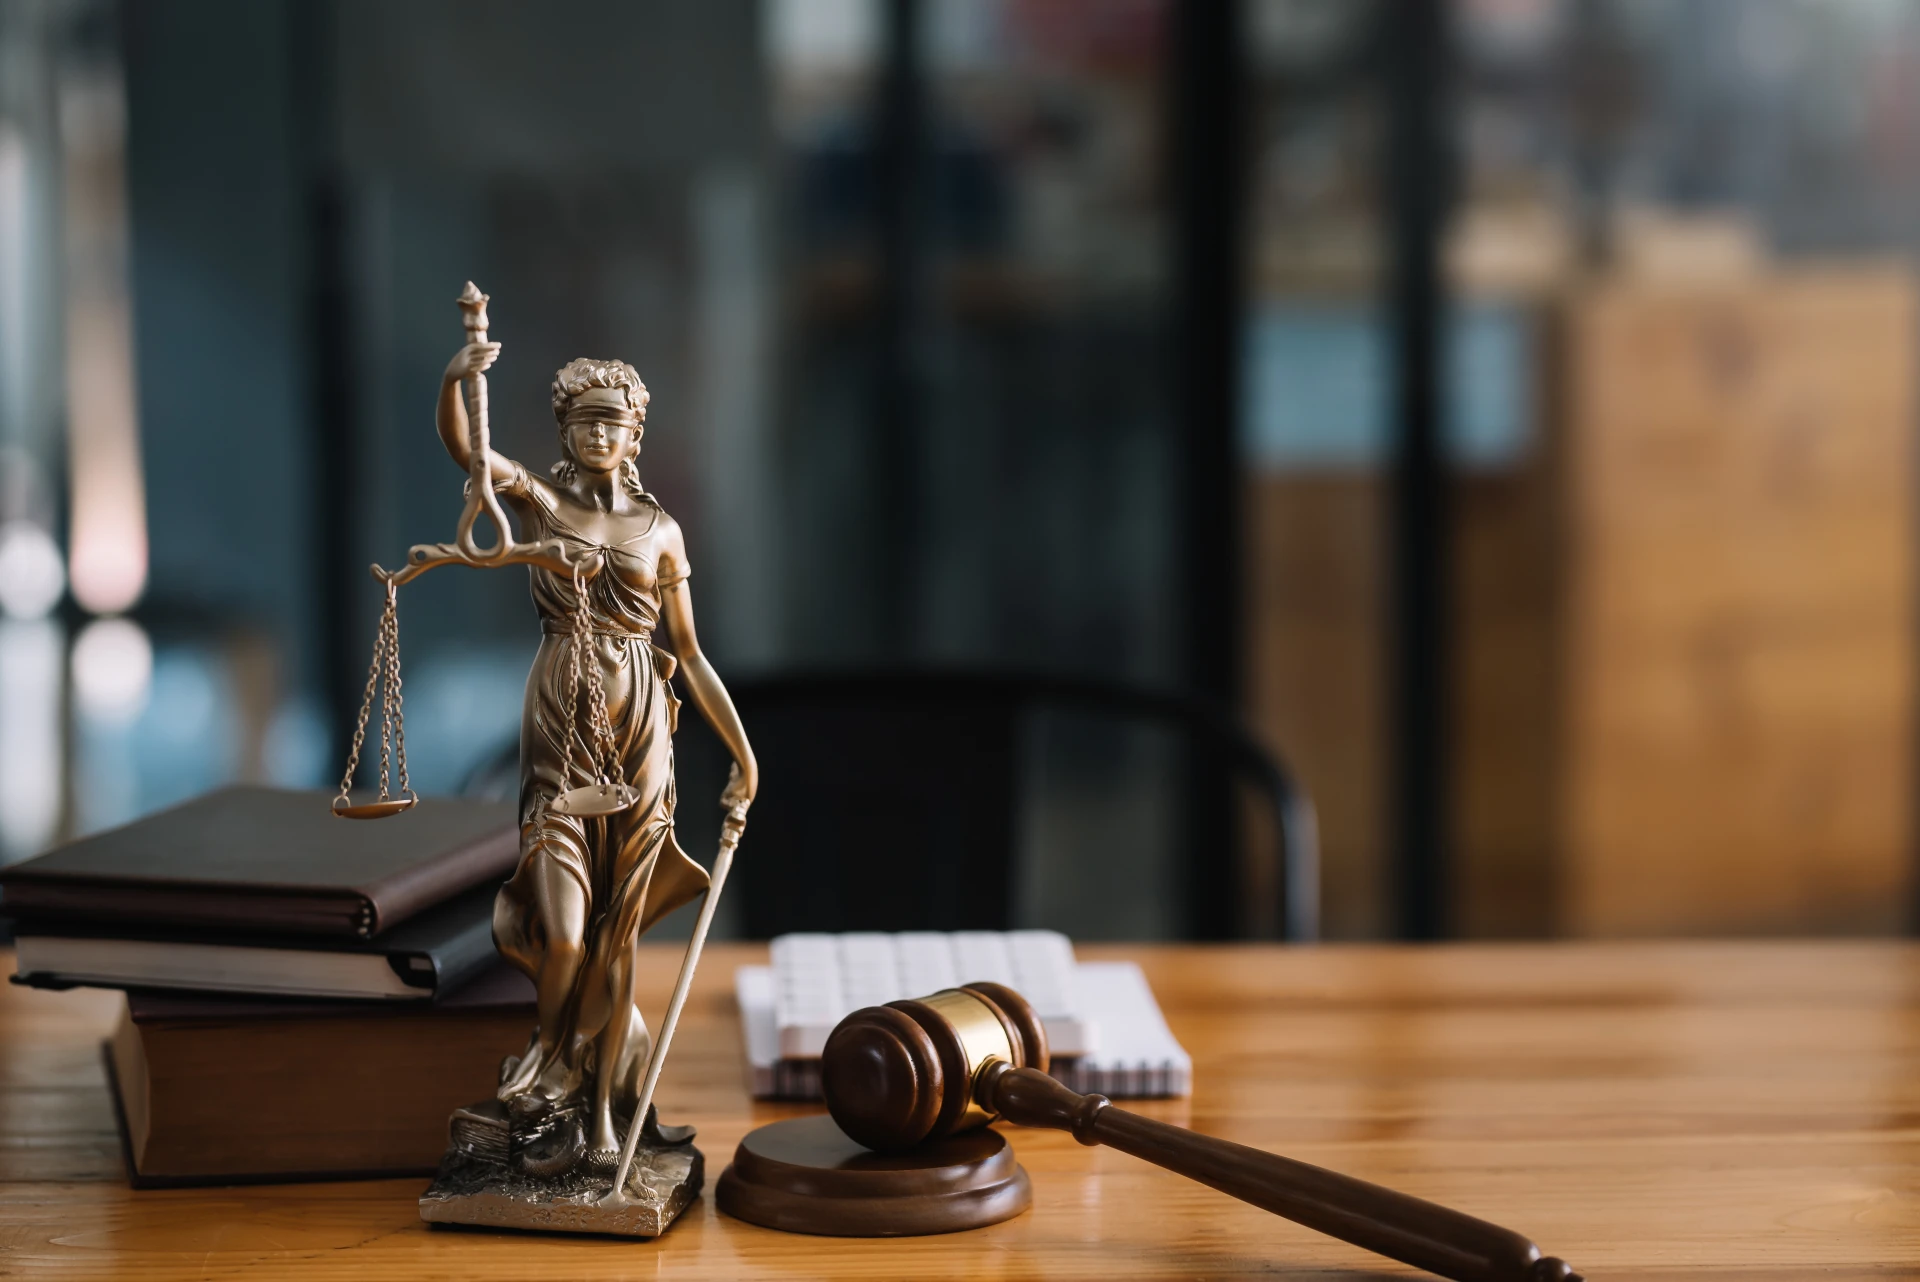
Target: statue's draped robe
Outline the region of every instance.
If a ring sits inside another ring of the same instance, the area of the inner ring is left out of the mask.
[[[610,1015],[609,963],[658,920],[706,890],[708,875],[679,848],[674,835],[675,780],[671,744],[679,704],[667,682],[676,666],[672,655],[651,646],[663,588],[687,578],[688,567],[663,556],[673,522],[649,499],[654,520],[643,531],[611,546],[586,538],[568,525],[561,499],[549,484],[518,467],[502,489],[518,500],[527,540],[563,539],[571,559],[597,551],[607,555],[607,569],[588,582],[586,592],[592,663],[598,666],[623,779],[640,794],[635,806],[604,818],[586,819],[554,814],[549,805],[558,794],[601,777],[593,749],[585,666],[573,706],[569,706],[576,593],[573,580],[540,568],[531,569],[531,591],[544,631],[525,689],[521,738],[521,862],[496,899],[493,930],[499,952],[538,984],[547,949],[535,887],[542,866],[561,869],[580,886],[588,906],[584,956],[556,1045],[576,1058]],[[613,1102],[618,1111],[631,1112],[646,1051],[645,1023],[636,1008]]]

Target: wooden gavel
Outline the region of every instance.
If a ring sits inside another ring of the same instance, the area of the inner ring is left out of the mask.
[[[1099,1095],[1078,1095],[1045,1074],[1050,1060],[1043,1026],[1030,1004],[1010,988],[994,983],[973,983],[924,997],[856,1011],[838,1024],[822,1051],[822,1087],[832,1119],[851,1140],[882,1154],[896,1153],[1003,1118],[1019,1125],[1067,1130],[1083,1144],[1113,1147],[1328,1235],[1459,1282],[1580,1282],[1580,1275],[1520,1234],[1439,1205],[1335,1172],[1130,1113]]]

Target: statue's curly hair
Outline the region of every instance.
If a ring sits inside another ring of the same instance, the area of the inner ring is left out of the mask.
[[[552,408],[560,431],[563,458],[552,466],[549,473],[562,484],[570,482],[577,473],[577,465],[571,456],[565,429],[566,416],[575,398],[591,388],[622,389],[629,407],[643,424],[650,395],[634,367],[624,361],[576,358],[556,372],[551,389]],[[619,466],[620,480],[625,491],[637,499],[650,499],[641,486],[636,464],[630,457]]]
[[[552,386],[552,408],[557,422],[563,422],[574,399],[590,388],[623,389],[629,406],[643,421],[650,397],[648,391],[634,367],[624,361],[576,358],[556,372]]]

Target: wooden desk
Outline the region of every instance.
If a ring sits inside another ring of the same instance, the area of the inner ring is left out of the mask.
[[[1521,1230],[1596,1279],[1891,1279],[1920,1273],[1920,948],[1895,942],[1390,948],[1087,948],[1084,954],[1142,959],[1177,1036],[1195,1055],[1193,1099],[1146,1103],[1141,1111],[1412,1191]],[[1367,1278],[1406,1271],[1107,1150],[1082,1148],[1060,1133],[1014,1133],[1036,1191],[1032,1213],[976,1233],[913,1240],[851,1241],[785,1235],[722,1218],[705,1196],[657,1243],[427,1229],[415,1216],[420,1180],[137,1193],[126,1188],[97,1050],[120,1000],[107,992],[52,994],[0,987],[0,1277],[194,1279],[263,1276],[300,1279],[439,1278],[509,1282],[585,1278]],[[661,1088],[665,1113],[699,1125],[713,1180],[748,1127],[804,1109],[752,1104],[744,1093],[731,979],[734,966],[764,956],[757,946],[715,946],[709,952]],[[654,949],[648,1011],[662,1010],[676,952]]]

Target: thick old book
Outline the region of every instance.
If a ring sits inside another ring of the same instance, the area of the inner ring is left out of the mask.
[[[112,830],[84,838],[0,871],[0,915],[24,924],[52,918],[167,932],[217,932],[254,937],[292,935],[341,940],[368,939],[481,882],[503,880],[519,854],[516,816],[511,803],[431,798],[399,816],[374,823],[333,817],[324,793],[242,786],[227,788]]]
[[[523,1050],[535,1020],[533,987],[520,973],[498,962],[478,979],[438,1002],[416,1006],[329,1003],[131,993],[114,1037],[104,1048],[131,1181],[136,1187],[431,1175],[447,1145],[450,1115],[493,1094],[502,1057]]]
[[[424,1001],[455,990],[496,961],[491,926],[496,884],[486,881],[370,940],[299,937],[232,937],[221,935],[160,933],[93,927],[51,919],[23,923],[16,932],[16,983],[55,990],[80,986],[218,992],[301,997]]]

